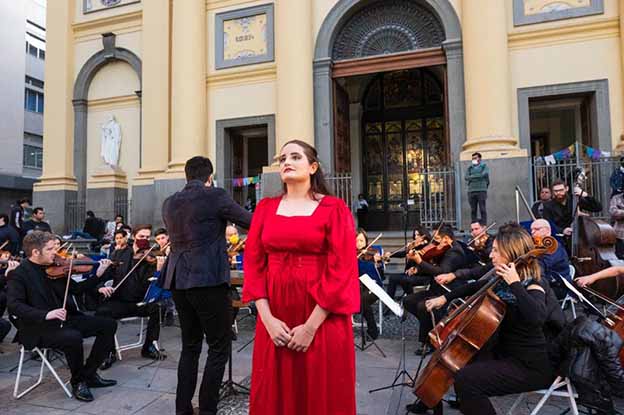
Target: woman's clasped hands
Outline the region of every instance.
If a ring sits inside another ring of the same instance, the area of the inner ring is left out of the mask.
[[[306,352],[313,340],[315,335],[315,330],[306,324],[299,325],[291,329],[282,321],[272,316],[265,324],[265,326],[270,337],[276,347],[286,347],[294,351],[301,352]]]

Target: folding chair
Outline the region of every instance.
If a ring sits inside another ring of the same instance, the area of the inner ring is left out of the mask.
[[[48,349],[35,347],[31,350],[37,353],[41,359],[41,364],[39,373],[39,377],[36,383],[32,385],[22,392],[19,392],[19,388],[25,355],[26,350],[24,346],[20,344],[20,355],[17,372],[13,395],[15,399],[19,399],[40,385],[43,379],[44,367],[47,367],[70,400],[72,398],[72,394],[69,390],[64,382],[60,378],[55,370],[48,360],[47,355]]]
[[[561,299],[561,307],[563,311],[564,310],[568,304],[572,307],[571,308],[574,320],[577,316],[575,308],[575,304],[577,303],[577,299],[572,295],[569,292],[562,301]],[[569,265],[570,269],[570,276],[571,280],[574,280],[575,272],[575,268],[571,265]]]
[[[119,320],[120,323],[125,323],[139,319],[140,321],[140,326],[139,337],[137,341],[129,344],[120,345],[118,340],[117,333],[114,335],[116,352],[119,360],[122,360],[121,352],[124,351],[133,349],[138,348],[143,346],[145,338],[144,339],[144,335],[145,319],[148,317],[127,317]]]
[[[578,396],[574,391],[570,380],[559,375],[548,389],[534,391],[520,394],[506,415],[513,415],[514,410],[516,409],[528,393],[535,393],[544,395],[535,407],[530,414],[534,415],[538,414],[548,399],[552,396],[566,397],[569,401],[572,415],[580,415],[576,403],[576,399]],[[564,388],[564,390],[559,390]]]

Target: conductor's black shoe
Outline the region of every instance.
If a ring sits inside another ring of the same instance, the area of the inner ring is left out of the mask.
[[[117,382],[116,380],[104,379],[99,376],[100,375],[96,373],[91,378],[87,380],[87,386],[90,388],[101,388],[114,386],[118,383]]]
[[[90,402],[94,400],[94,398],[86,382],[80,382],[72,386],[72,390],[74,397],[78,400],[86,402]]]
[[[106,370],[110,368],[117,360],[117,356],[115,352],[110,352],[108,356],[100,366],[100,370]]]
[[[151,345],[146,349],[143,349],[141,353],[142,357],[154,360],[162,360],[166,359],[167,355],[161,352],[162,351],[157,350],[155,346]]]
[[[419,401],[414,402],[414,403],[406,405],[406,409],[408,413],[421,414],[426,414],[429,410],[429,408],[424,404],[420,401]]]

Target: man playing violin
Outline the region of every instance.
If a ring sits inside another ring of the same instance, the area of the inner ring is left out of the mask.
[[[465,262],[463,247],[455,240],[453,230],[450,225],[442,225],[436,232],[429,247],[443,253],[438,257],[425,261],[423,258],[425,249],[408,253],[408,257],[414,261],[417,271],[416,275],[427,277],[431,287],[427,290],[408,295],[404,300],[403,304],[405,309],[416,316],[419,320],[419,339],[422,347],[418,348],[417,353],[428,353],[428,333],[433,327],[432,318],[425,308],[425,301],[429,298],[441,295],[446,291],[434,280],[438,275],[451,273],[463,266]],[[455,280],[447,284],[450,290],[464,284],[462,280]],[[445,309],[435,310],[434,315],[437,320],[445,314]]]
[[[116,249],[111,256],[112,260],[121,263],[116,267],[110,270],[102,279],[98,292],[104,296],[105,300],[96,310],[96,316],[104,316],[116,319],[139,316],[144,317],[149,317],[145,339],[141,354],[144,358],[153,359],[165,358],[153,344],[159,339],[160,330],[159,311],[158,304],[154,303],[139,305],[143,300],[156,270],[156,257],[149,260],[144,260],[137,266],[123,283],[119,285],[132,269],[141,259],[150,246],[149,241],[151,234],[151,225],[141,225],[134,228],[133,235],[133,246],[125,245],[120,249]],[[108,369],[116,360],[115,348],[111,348],[110,353],[101,369]],[[118,233],[124,231],[117,231],[114,236],[117,238]]]
[[[155,231],[154,236],[155,242],[158,244],[160,253],[157,257],[157,278],[160,274],[160,271],[163,269],[166,258],[170,252],[169,232],[164,228],[159,228]],[[164,324],[164,326],[173,326],[174,322],[174,304],[172,298],[167,298],[162,301],[162,309]]]
[[[492,266],[489,258],[493,243],[493,239],[486,231],[487,226],[483,221],[479,220],[471,223],[471,233],[472,239],[467,248],[466,260],[469,264],[453,272],[441,274],[435,277],[435,281],[441,285],[448,285],[456,279],[463,281],[468,281],[477,279],[490,270]]]
[[[23,239],[23,249],[27,257],[17,268],[10,273],[8,281],[8,308],[11,315],[15,317],[14,324],[18,330],[17,339],[28,350],[38,347],[61,349],[64,353],[71,373],[71,381],[74,397],[79,400],[88,402],[94,399],[90,388],[106,387],[115,385],[117,381],[102,379],[97,373],[97,369],[104,360],[108,351],[114,348],[114,336],[117,326],[115,320],[105,317],[84,315],[76,309],[72,301],[68,301],[63,309],[67,277],[54,279],[47,278],[46,269],[55,262],[55,236],[47,232],[33,231]],[[88,358],[84,362],[83,338],[92,337],[96,338]],[[100,278],[112,262],[104,258],[101,262],[96,274]],[[73,293],[77,287],[76,283],[70,279],[69,292]],[[92,278],[83,284],[97,284],[97,278]]]

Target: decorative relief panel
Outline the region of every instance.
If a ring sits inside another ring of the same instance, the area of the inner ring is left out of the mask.
[[[265,62],[274,60],[273,5],[269,4],[223,13],[216,14],[216,60],[215,65],[217,69]]]
[[[604,0],[514,0],[514,26],[538,23],[549,21],[599,14],[604,13]]]
[[[83,0],[83,13],[88,13],[95,12],[112,8],[140,2],[140,0]]]
[[[340,60],[358,58],[402,52],[440,46],[445,39],[445,34],[442,24],[432,12],[415,1],[395,0],[383,0],[361,10],[351,17],[340,31],[334,44],[333,55],[333,60]]]

